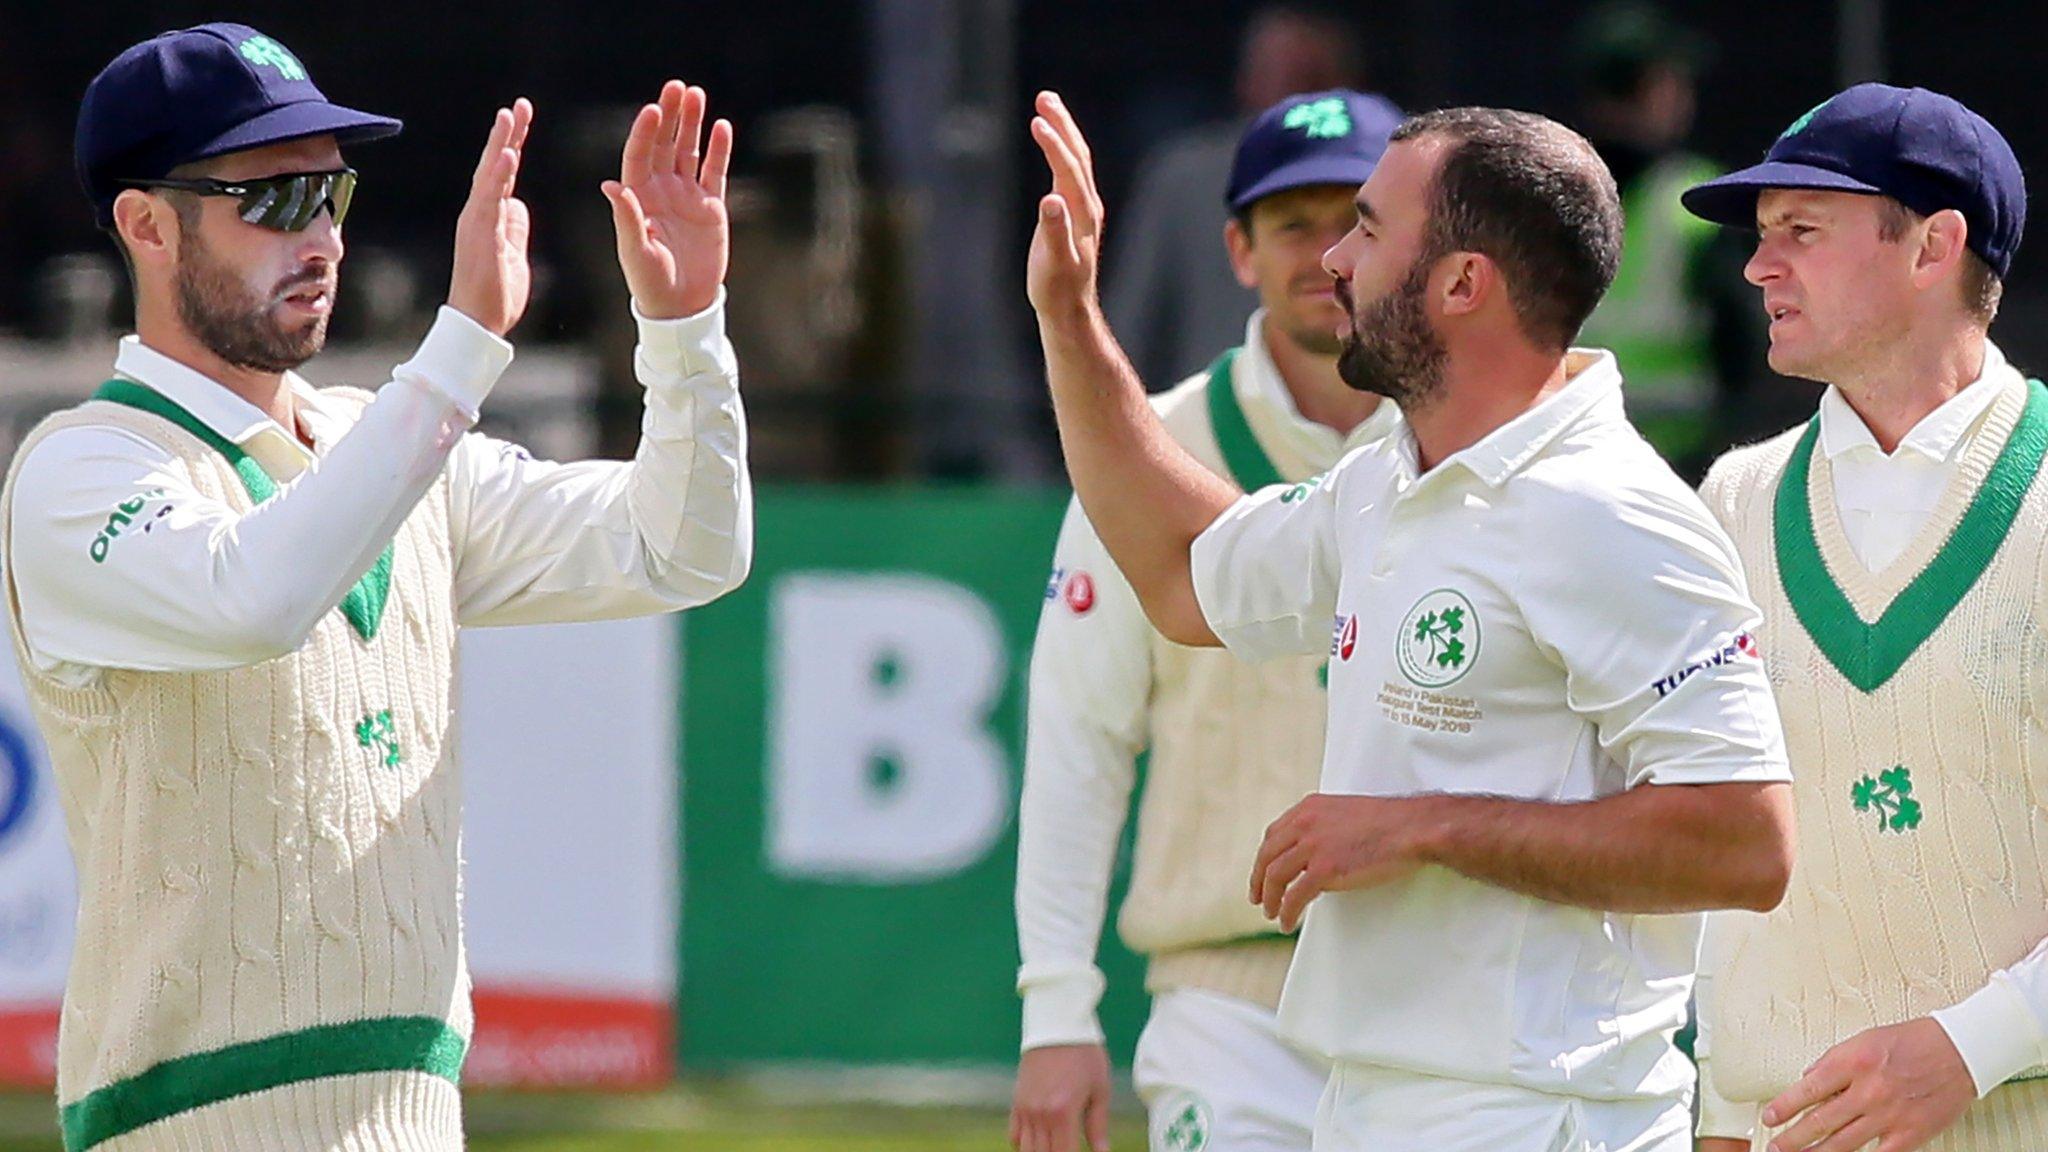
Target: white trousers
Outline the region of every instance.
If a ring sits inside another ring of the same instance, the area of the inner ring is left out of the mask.
[[[1333,1068],[1316,1117],[1313,1152],[1692,1152],[1690,1108],[1685,1101],[1649,1100],[1612,1102],[1554,1095],[1510,1086],[1459,1081],[1372,1066],[1340,1063]]]
[[[1156,996],[1133,1058],[1133,1085],[1148,1109],[1151,1152],[1309,1152],[1318,1102],[1324,1090],[1328,1065],[1279,1039],[1275,1014],[1247,1001],[1195,989],[1173,989]]]

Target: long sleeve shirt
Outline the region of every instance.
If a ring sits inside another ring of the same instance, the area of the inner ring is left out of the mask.
[[[735,355],[725,336],[723,295],[702,314],[670,321],[639,320],[636,374],[648,393],[642,440],[634,461],[537,461],[512,444],[467,430],[512,357],[512,347],[453,309],[443,308],[424,342],[353,422],[296,374],[288,374],[300,430],[287,430],[234,393],[131,336],[122,341],[113,371],[159,392],[247,454],[279,486],[275,495],[244,516],[196,493],[165,449],[117,428],[77,427],[51,434],[20,463],[14,491],[12,560],[27,646],[39,670],[76,686],[106,670],[201,671],[243,666],[293,650],[376,560],[420,498],[445,471],[450,483],[458,619],[469,626],[602,619],[687,607],[715,598],[742,581],[751,561],[751,497]],[[110,514],[125,508],[125,529],[109,535]]]
[[[1887,569],[1923,531],[1953,478],[1961,453],[1996,398],[2017,373],[1997,347],[1987,341],[1981,375],[1915,425],[1891,453],[1885,453],[1845,397],[1830,387],[1820,400],[1817,448],[1831,463],[1833,490],[1844,534],[1858,559],[1873,573]],[[2022,1070],[2048,1061],[2048,942],[2043,943],[1963,1001],[1932,1013],[1964,1058],[1980,1098]],[[1711,1033],[1703,1031],[1699,1044],[1701,1072],[1701,1136],[1740,1137],[1754,1129],[1757,1105],[1726,1100],[1714,1086]],[[1702,965],[1696,996],[1703,1006],[1714,996],[1716,958],[1709,954]]]

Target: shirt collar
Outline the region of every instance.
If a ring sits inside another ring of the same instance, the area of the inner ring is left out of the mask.
[[[1938,464],[1949,460],[1967,432],[1996,399],[2000,391],[2018,375],[1994,343],[1986,339],[1983,367],[1978,377],[1922,419],[1900,440],[1899,451],[1910,451]],[[1860,447],[1884,455],[1872,432],[1839,390],[1831,385],[1825,391],[1819,404],[1819,447],[1830,461]]]
[[[1349,449],[1380,439],[1395,430],[1400,419],[1397,405],[1384,401],[1375,408],[1373,414],[1342,437],[1333,429],[1302,416],[1273,359],[1264,334],[1265,308],[1259,308],[1247,321],[1243,346],[1232,371],[1240,403],[1268,418],[1266,424],[1279,434],[1289,437],[1297,454],[1317,463],[1312,467],[1330,467]]]
[[[248,451],[258,441],[268,452],[251,451],[269,471],[273,452],[280,446],[297,451],[305,464],[313,457],[295,433],[282,428],[263,411],[205,375],[143,344],[139,337],[132,334],[120,340],[114,371],[119,375],[151,387],[186,410],[213,431]],[[331,425],[321,407],[316,390],[295,372],[286,372],[285,379],[306,418],[307,427],[317,441],[326,442]]]
[[[1497,488],[1538,456],[1572,426],[1589,417],[1602,423],[1622,419],[1621,376],[1611,352],[1594,349],[1570,349],[1566,355],[1567,384],[1476,443],[1447,457],[1429,475],[1444,474],[1451,465],[1460,466],[1489,486]],[[1412,464],[1417,458],[1412,431],[1402,435],[1406,457]]]

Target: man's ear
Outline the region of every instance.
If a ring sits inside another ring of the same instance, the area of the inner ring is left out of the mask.
[[[141,262],[155,262],[175,255],[180,237],[180,223],[174,209],[163,197],[138,189],[125,189],[118,195],[113,207],[115,231],[132,259]]]
[[[1927,288],[1951,277],[1951,269],[1959,265],[1967,250],[1968,226],[1966,218],[1955,209],[1943,209],[1928,217],[1922,227],[1922,234],[1914,258],[1913,279],[1917,287]]]
[[[1224,227],[1224,239],[1228,257],[1235,277],[1242,287],[1252,289],[1257,287],[1257,277],[1251,263],[1253,243],[1251,236],[1236,216],[1226,220]]]
[[[1439,307],[1446,317],[1471,315],[1481,310],[1502,288],[1498,267],[1487,256],[1470,252],[1453,252],[1440,260],[1431,277],[1442,285],[1437,292]]]

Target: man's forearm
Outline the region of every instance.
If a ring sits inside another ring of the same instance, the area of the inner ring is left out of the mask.
[[[1116,344],[1099,310],[1091,304],[1056,318],[1039,317],[1040,331],[1063,449],[1076,494],[1098,534],[1142,602],[1148,616],[1166,637],[1182,643],[1216,643],[1196,602],[1189,567],[1189,546],[1239,495],[1238,491],[1199,463],[1171,438],[1148,404],[1143,387]]]
[[[1417,814],[1420,858],[1480,881],[1553,902],[1624,913],[1657,914],[1733,908],[1767,911],[1780,901],[1791,870],[1791,812],[1788,786],[1778,783],[1729,783],[1702,785],[1646,785],[1600,800],[1577,803],[1550,803],[1489,796],[1430,796]]]

